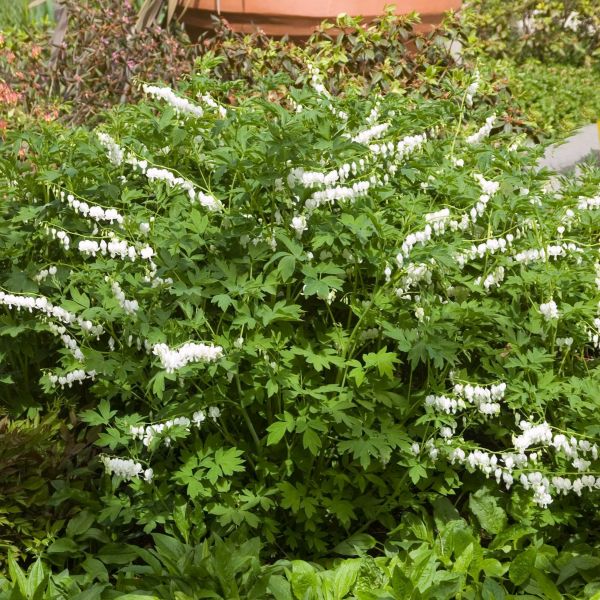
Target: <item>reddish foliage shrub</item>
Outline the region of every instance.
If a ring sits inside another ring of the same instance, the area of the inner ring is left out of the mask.
[[[28,114],[47,120],[59,117],[69,122],[93,124],[101,111],[115,104],[138,100],[142,93],[135,80],[162,82],[172,86],[193,70],[195,58],[214,55],[218,60],[213,75],[224,81],[241,80],[247,84],[244,95],[265,94],[270,101],[279,101],[281,94],[263,83],[277,74],[287,75],[293,82],[304,83],[310,76],[309,65],[316,64],[324,77],[327,88],[334,94],[341,94],[351,86],[367,96],[374,92],[413,92],[432,97],[445,94],[445,80],[462,70],[466,82],[470,77],[469,66],[462,65],[451,48],[457,43],[467,44],[457,19],[449,17],[439,28],[428,34],[418,33],[414,30],[416,15],[399,16],[389,13],[366,25],[356,18],[342,17],[335,25],[325,23],[306,43],[270,38],[260,31],[250,35],[234,33],[225,20],[215,20],[214,29],[200,37],[199,44],[192,44],[176,21],[168,30],[158,27],[135,32],[137,14],[129,0],[66,0],[69,18],[64,40],[51,57],[51,30],[13,31],[0,40],[0,81],[4,80],[0,93],[0,104],[14,109],[17,104]],[[510,93],[505,82],[496,82],[490,94],[480,96],[482,103],[511,106]],[[520,128],[518,111],[508,117]]]
[[[89,0],[85,2],[67,0],[68,24],[66,35],[54,58],[50,61],[52,31],[12,32],[0,41],[0,76],[13,94],[22,94],[22,108],[36,116],[51,117],[59,104],[66,120],[79,123],[88,122],[100,111],[120,102],[136,100],[142,92],[131,83],[134,76],[144,80],[161,81],[172,85],[192,70],[195,48],[188,41],[181,28],[174,27],[168,31],[159,27],[136,32],[134,28],[137,13],[129,1],[103,0]]]
[[[304,44],[284,39],[276,40],[259,31],[246,35],[233,32],[223,20],[215,22],[214,31],[208,32],[199,38],[204,50],[211,51],[224,59],[216,70],[219,77],[225,80],[247,79],[251,84],[258,83],[266,73],[286,72],[295,81],[302,82],[309,78],[307,63],[328,63],[326,84],[331,93],[341,93],[351,80],[368,95],[373,89],[387,92],[396,85],[405,88],[423,88],[424,93],[439,88],[440,81],[449,69],[459,67],[456,57],[450,50],[450,45],[455,41],[466,42],[455,18],[448,18],[444,24],[429,34],[419,33],[413,29],[419,18],[415,14],[400,16],[389,12],[367,24],[361,23],[360,18],[340,17],[335,25],[325,22]],[[434,72],[436,76],[429,87],[425,82]],[[433,69],[432,73],[426,74],[427,67]]]

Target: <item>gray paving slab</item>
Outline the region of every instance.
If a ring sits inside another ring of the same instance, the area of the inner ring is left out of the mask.
[[[600,125],[596,124],[591,124],[580,129],[563,143],[550,146],[546,151],[543,157],[538,164],[541,167],[545,167],[561,173],[569,172],[578,164],[589,158],[593,158],[600,159]]]

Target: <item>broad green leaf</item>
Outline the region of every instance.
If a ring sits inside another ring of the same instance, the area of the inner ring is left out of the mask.
[[[391,581],[394,590],[398,595],[399,598],[411,598],[416,588],[410,578],[406,575],[405,571],[408,570],[403,566],[402,568],[398,565],[393,568]]]
[[[530,576],[535,567],[536,549],[531,547],[516,556],[511,562],[509,568],[509,579],[516,585],[522,585]]]
[[[282,439],[285,434],[287,430],[287,426],[286,422],[282,421],[278,421],[272,424],[266,429],[269,433],[267,437],[267,445],[273,445],[278,443]]]
[[[447,523],[454,520],[461,520],[461,516],[449,499],[443,496],[438,496],[432,504],[434,511],[434,518],[435,518],[437,527],[441,529],[442,526]]]
[[[361,556],[376,545],[376,539],[365,533],[358,534],[354,534],[336,546],[332,551],[336,553],[345,556]]]
[[[474,553],[474,544],[470,543],[456,558],[452,569],[454,572],[466,574],[473,559]]]
[[[289,582],[285,577],[278,575],[272,575],[269,579],[268,587],[269,591],[273,594],[274,600],[293,600],[291,586]]]
[[[164,534],[156,533],[152,535],[152,537],[155,543],[159,556],[161,555],[175,562],[185,554],[186,546],[175,538]]]
[[[42,592],[39,588],[45,584],[46,576],[43,563],[39,557],[30,568],[27,579],[26,592],[25,591],[27,598],[42,597],[38,595]]]
[[[81,563],[81,565],[85,571],[91,575],[94,579],[98,580],[103,583],[107,583],[109,580],[109,575],[105,565],[99,560],[88,555],[86,559]]]
[[[468,546],[477,543],[471,528],[463,519],[458,520],[451,520],[439,530],[439,534],[438,541],[440,545],[441,554],[449,559],[454,553],[454,557],[460,556]]]
[[[296,260],[294,256],[289,255],[284,257],[279,261],[278,269],[281,275],[283,282],[287,282],[293,274],[295,269],[296,264]]]
[[[482,600],[503,600],[507,597],[504,589],[500,586],[498,582],[488,577],[485,580],[482,587]]]
[[[490,545],[490,549],[495,550],[495,549],[506,548],[507,553],[512,548],[516,548],[519,541],[524,537],[535,533],[535,529],[531,527],[523,525],[512,525],[504,530],[496,536]]]
[[[27,578],[25,573],[19,565],[12,551],[9,551],[8,556],[8,571],[12,581],[16,583],[21,594],[26,595],[27,593]]]
[[[486,489],[482,489],[470,496],[469,505],[470,509],[477,518],[482,528],[492,534],[498,534],[506,527],[507,521],[507,517],[505,512],[498,504],[496,498],[490,495]]]
[[[97,516],[85,510],[83,510],[69,521],[66,529],[66,533],[68,537],[74,538],[85,533],[92,525]]]
[[[509,565],[504,565],[496,559],[492,558],[487,558],[481,561],[480,566],[484,573],[489,577],[499,577],[503,576],[507,569]]]
[[[334,580],[333,584],[335,600],[341,600],[345,598],[352,588],[356,581],[361,569],[361,560],[345,560],[334,570]]]
[[[110,543],[101,547],[96,555],[99,560],[108,565],[123,565],[131,563],[138,556],[134,545],[119,543]]]
[[[304,600],[315,597],[319,586],[319,580],[313,567],[307,563],[299,560],[296,560],[291,563],[292,568],[291,577],[291,585],[295,600]]]
[[[93,584],[85,589],[79,593],[72,596],[71,597],[72,600],[101,600],[103,592],[108,586],[107,584]]]
[[[132,593],[121,595],[118,597],[123,600],[161,600],[158,596],[153,595],[150,593],[146,594]]]
[[[556,586],[556,584],[546,575],[537,569],[532,569],[532,575],[540,589],[543,593],[545,598],[549,600],[562,600],[563,597]]]
[[[304,432],[302,437],[303,447],[309,450],[312,454],[316,456],[322,444],[321,438],[319,436],[313,429],[307,428]]]
[[[556,583],[559,585],[572,576],[581,571],[589,571],[600,568],[600,558],[592,556],[582,555],[575,555],[567,563],[562,566]]]
[[[82,551],[79,546],[73,539],[67,538],[60,538],[56,540],[48,547],[47,552],[50,554],[68,554],[73,555],[78,554]]]

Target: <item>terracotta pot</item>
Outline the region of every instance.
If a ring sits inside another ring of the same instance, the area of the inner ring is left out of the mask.
[[[308,37],[323,20],[335,21],[338,14],[345,13],[354,16],[361,16],[368,21],[384,13],[384,8],[391,3],[396,4],[396,14],[405,14],[415,11],[421,15],[421,24],[416,27],[417,30],[428,30],[440,22],[444,13],[452,9],[457,10],[461,4],[461,0],[397,0],[393,3],[388,0],[307,0],[292,2],[288,0],[178,0],[183,10],[182,19],[192,38],[200,32],[211,28],[211,15],[219,15],[227,20],[235,31],[249,33],[261,29],[268,35],[277,36]]]

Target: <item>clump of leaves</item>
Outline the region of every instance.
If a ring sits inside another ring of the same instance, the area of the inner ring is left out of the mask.
[[[46,66],[45,62],[49,56],[47,49],[47,40],[44,27],[33,24],[27,30],[16,28],[4,28],[0,33],[0,135],[10,126],[15,129],[24,113],[46,121],[54,120],[58,115],[57,98],[51,99],[47,90]]]
[[[261,542],[256,538],[243,539],[238,534],[225,541],[214,535],[200,544],[185,543],[176,537],[156,533],[147,547],[113,543],[102,546],[96,555],[88,557],[70,571],[66,569],[58,573],[47,563],[38,559],[25,571],[11,554],[9,558],[9,579],[0,580],[0,598],[17,600],[35,598],[54,600],[67,600],[82,594],[89,598],[99,599],[118,598],[126,594],[151,600],[189,600],[206,597],[228,600],[258,600],[275,597],[268,588],[272,581],[274,586],[281,585],[283,570],[281,566],[264,564],[260,558]]]
[[[20,106],[36,116],[40,113],[48,119],[56,118],[60,111],[63,119],[77,123],[92,123],[99,112],[116,104],[140,98],[138,88],[132,85],[132,78],[159,80],[172,84],[184,75],[190,73],[196,52],[181,28],[174,23],[168,30],[157,26],[135,31],[136,11],[131,2],[88,0],[84,2],[67,0],[64,4],[68,17],[65,34],[59,47],[52,49],[53,25],[33,27],[25,32],[19,29],[4,31],[0,39],[0,70],[7,86],[22,96]]]
[[[0,120],[0,131],[15,123],[22,112],[50,121],[58,117],[69,122],[92,124],[98,121],[101,111],[113,105],[140,99],[140,88],[133,80],[162,81],[171,85],[193,70],[196,58],[199,67],[211,63],[214,78],[224,81],[243,81],[245,94],[263,94],[272,102],[287,97],[286,87],[274,87],[266,82],[281,80],[281,75],[298,85],[310,82],[313,67],[319,70],[329,91],[337,96],[353,90],[366,97],[375,92],[409,94],[437,97],[445,93],[445,81],[451,79],[453,73],[462,72],[467,78],[474,68],[457,54],[457,47],[468,44],[459,23],[451,16],[439,27],[426,34],[415,31],[417,15],[399,16],[390,11],[366,25],[359,17],[340,16],[335,23],[324,23],[305,43],[267,37],[260,32],[249,35],[234,33],[223,20],[215,20],[214,30],[203,34],[197,44],[192,45],[176,23],[168,30],[157,27],[135,31],[135,10],[128,2],[87,0],[65,3],[68,19],[63,43],[52,52],[51,29],[7,30],[0,38],[0,66],[5,81],[0,89],[0,107],[3,102],[2,89],[6,89],[5,103],[10,120]],[[499,79],[492,83],[486,93],[477,96],[475,100],[491,106],[506,105],[512,128],[535,134],[516,107],[510,108],[511,93],[505,82]],[[230,103],[237,103],[241,92],[240,87],[226,99]]]
[[[459,51],[470,43],[460,22],[455,16],[449,15],[439,27],[428,33],[419,32],[414,28],[420,18],[416,14],[398,15],[391,9],[368,24],[359,17],[339,16],[334,23],[324,22],[305,43],[270,38],[259,31],[252,34],[235,33],[224,21],[214,20],[214,31],[203,33],[199,40],[204,60],[214,57],[216,64],[212,70],[213,75],[224,81],[245,81],[255,93],[265,90],[260,87],[275,74],[284,73],[297,84],[310,83],[312,67],[318,69],[328,90],[333,94],[342,95],[351,90],[365,97],[373,93],[417,94],[426,97],[438,97],[446,93],[445,83],[459,72],[472,73],[475,65],[465,62]],[[518,106],[512,106],[510,88],[505,78],[489,78],[490,88],[476,97],[476,101],[490,106],[501,105],[505,107],[507,120],[515,130],[527,132],[534,137],[538,135],[536,128],[526,121]],[[270,90],[267,98],[273,102],[286,95],[286,89]]]
[[[493,72],[498,79],[504,77],[508,80],[514,100],[528,120],[532,129],[538,131],[540,136],[546,139],[558,140],[568,136],[575,128],[595,122],[600,114],[600,100],[596,91],[600,86],[600,71],[590,68],[565,64],[549,64],[533,59],[517,64],[511,59],[490,59],[480,62],[480,67],[487,72]]]
[[[559,551],[537,537],[535,529],[518,524],[508,527],[502,522],[503,511],[494,505],[497,512],[490,510],[494,500],[487,490],[472,497],[478,504],[478,514],[483,525],[496,533],[488,544],[483,544],[476,525],[470,526],[445,498],[437,498],[433,504],[432,516],[423,517],[408,513],[404,515],[400,524],[388,534],[385,557],[370,557],[364,553],[365,540],[356,536],[347,543],[360,558],[337,560],[326,566],[299,561],[285,563],[289,595],[275,595],[276,598],[355,598],[359,600],[374,600],[378,598],[425,598],[450,600],[459,596],[470,598],[504,598],[528,595],[534,598],[561,598],[563,594],[584,598],[595,598],[599,587],[594,572],[600,565],[597,549],[576,541]]]
[[[200,544],[184,542],[176,536],[155,534],[147,547],[110,543],[72,569],[60,571],[39,558],[25,571],[10,555],[8,580],[0,580],[0,600],[35,598],[54,600],[67,600],[84,591],[88,597],[107,599],[135,593],[139,598],[185,600],[203,597],[230,599],[317,600],[374,600],[384,598],[425,598],[449,600],[460,594],[469,598],[498,598],[521,597],[558,599],[564,597],[596,599],[600,588],[595,572],[600,565],[598,550],[576,539],[559,549],[544,542],[533,528],[518,524],[498,529],[499,515],[488,508],[495,498],[478,493],[474,499],[480,504],[478,514],[483,526],[497,532],[487,544],[479,534],[479,522],[472,525],[460,517],[450,502],[442,497],[434,501],[432,516],[421,517],[413,513],[405,513],[400,524],[387,536],[385,556],[372,557],[365,552],[371,545],[368,535],[354,535],[340,549],[341,554],[352,554],[355,558],[337,558],[317,563],[300,560],[281,560],[269,565],[260,556],[261,544],[257,538],[248,539],[244,530],[224,541],[213,535]]]
[[[0,493],[0,545],[6,550],[10,549],[16,552],[39,552],[46,548],[63,528],[65,515],[71,507],[65,505],[65,511],[57,511],[49,501],[54,490],[51,485],[54,480],[68,478],[67,471],[73,469],[77,462],[75,457],[86,448],[86,443],[78,443],[65,423],[61,419],[59,410],[44,418],[20,419],[14,420],[5,415],[0,421],[0,474],[3,484]]]
[[[259,84],[266,75],[279,72],[285,72],[298,83],[310,81],[310,65],[316,65],[322,74],[328,89],[335,94],[341,93],[351,85],[366,95],[373,91],[388,91],[405,92],[415,88],[424,93],[440,94],[441,82],[451,68],[459,68],[460,62],[451,45],[464,40],[457,21],[449,17],[442,26],[429,33],[416,32],[415,27],[419,20],[417,14],[397,15],[392,9],[369,23],[365,23],[361,17],[339,16],[335,23],[324,22],[305,43],[271,38],[259,31],[252,34],[242,34],[232,31],[224,21],[215,20],[215,31],[203,33],[199,41],[203,47],[223,59],[214,72],[220,79],[233,81],[243,79],[254,85]]]
[[[501,58],[506,57],[521,62],[529,58],[533,58],[545,62],[558,62],[577,66],[597,64],[600,53],[600,15],[596,0],[519,0],[515,2],[507,3],[500,0],[469,0],[462,9],[462,20],[473,41],[478,40],[470,49],[479,49],[485,54]]]

